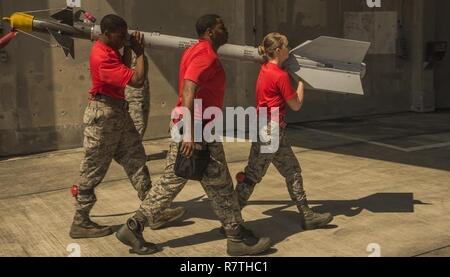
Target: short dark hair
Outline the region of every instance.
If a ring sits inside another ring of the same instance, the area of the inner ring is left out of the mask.
[[[102,34],[106,32],[115,32],[123,28],[128,28],[128,26],[125,20],[121,17],[117,15],[113,14],[109,14],[109,15],[104,16],[102,20],[101,21],[100,26]]]
[[[197,21],[196,26],[196,30],[199,37],[200,35],[200,37],[204,35],[208,28],[211,28],[218,24],[217,20],[221,18],[219,15],[213,14],[208,14],[200,17]]]

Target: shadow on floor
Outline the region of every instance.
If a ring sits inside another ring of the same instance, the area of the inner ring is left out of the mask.
[[[414,209],[415,205],[432,205],[418,200],[414,200],[414,196],[413,193],[377,193],[357,200],[315,200],[309,201],[314,211],[323,213],[324,212],[328,212],[335,216],[343,215],[349,217],[358,216],[364,209],[373,213],[414,213]],[[250,205],[287,205],[286,208],[294,206],[294,204],[284,201],[252,201]]]
[[[414,213],[414,209],[415,205],[432,205],[415,199],[413,193],[377,193],[360,199],[354,200],[310,200],[309,202],[315,212],[328,212],[335,216],[343,215],[349,217],[355,216],[366,210],[375,213]],[[201,196],[185,202],[179,202],[175,204],[185,207],[188,211],[191,218],[201,218],[211,220],[216,219],[209,204],[209,200],[205,196]],[[294,206],[293,201],[275,200],[261,200],[256,201],[249,201],[249,206],[256,205],[283,206],[283,209],[277,208],[273,210],[283,210]],[[272,215],[272,209],[263,213],[267,215]]]
[[[286,207],[282,207],[281,209],[277,208],[272,210],[273,216],[266,218],[247,222],[243,225],[252,230],[258,237],[266,236],[271,238],[273,246],[284,241],[293,235],[304,232],[300,224],[291,224],[293,223],[286,224],[286,222],[298,222],[298,212],[281,210]],[[224,246],[226,245],[224,236],[219,231],[219,222],[217,222],[218,227],[209,231],[195,234],[185,237],[178,238],[161,243],[161,247],[166,247],[175,248],[196,245],[216,241],[224,240]],[[263,254],[266,255],[272,254],[277,252],[276,248],[272,248]],[[321,229],[331,229],[338,228],[338,225],[328,225]],[[276,232],[271,231],[269,226],[278,226]]]
[[[318,200],[310,201],[314,211],[319,212],[329,212],[336,216],[345,215],[343,216],[352,217],[356,216],[365,210],[375,213],[414,213],[414,209],[415,205],[431,205],[415,199],[413,193],[378,193],[356,200]],[[270,216],[267,218],[251,221],[251,219],[244,224],[252,230],[257,230],[255,233],[260,236],[270,236],[274,245],[285,240],[293,235],[304,231],[299,223],[298,213],[295,211],[285,210],[295,205],[290,201],[250,201],[248,205],[259,205],[280,206],[266,211],[262,214]],[[217,222],[218,228],[206,232],[194,234],[186,237],[174,239],[163,243],[162,246],[174,248],[188,246],[205,243],[213,241],[223,240],[224,238],[219,232],[219,222]],[[210,206],[209,200],[202,196],[185,202],[179,202],[175,204],[185,207],[188,211],[188,218],[199,218],[213,220],[217,219]],[[334,229],[339,227],[336,225],[329,225],[322,229]],[[272,226],[280,226],[275,233],[271,231]]]
[[[147,156],[147,161],[164,160],[165,160],[168,152],[169,151],[165,150],[159,153],[153,154]]]

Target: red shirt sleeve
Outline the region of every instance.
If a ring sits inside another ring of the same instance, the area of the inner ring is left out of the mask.
[[[190,80],[198,84],[203,80],[207,80],[209,77],[207,76],[212,76],[214,68],[213,66],[212,66],[215,61],[216,60],[212,58],[207,55],[203,54],[202,56],[201,54],[196,57],[192,59],[191,63],[189,64],[187,68],[184,76],[184,80]]]
[[[116,55],[110,55],[109,59],[102,61],[99,67],[99,76],[102,82],[114,86],[118,87],[125,88],[130,81],[134,74],[134,71],[126,66]]]
[[[293,99],[297,96],[297,92],[296,91],[292,86],[289,76],[287,72],[284,72],[280,77],[278,81],[278,87],[281,94],[285,101],[288,101]]]

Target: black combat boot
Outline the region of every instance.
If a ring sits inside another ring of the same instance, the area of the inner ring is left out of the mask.
[[[126,245],[131,247],[130,252],[131,254],[146,255],[154,254],[160,251],[160,250],[155,244],[145,241],[142,234],[146,223],[146,217],[138,214],[128,220],[126,224],[122,226],[116,234],[117,239]]]
[[[259,238],[254,235],[251,231],[246,229],[242,225],[238,230],[234,231],[226,231],[227,241],[227,251],[228,255],[233,256],[238,256],[255,255],[260,254],[268,250],[271,246],[271,242],[270,238],[265,237]]]
[[[169,208],[165,210],[161,213],[161,216],[156,219],[152,221],[148,220],[148,226],[153,230],[157,230],[163,228],[168,224],[177,220],[181,218],[185,215],[186,211],[186,209],[182,207],[178,207],[176,208]]]
[[[108,226],[102,226],[90,220],[89,212],[77,210],[74,217],[69,236],[73,239],[94,238],[98,238],[108,236],[112,234],[113,232],[112,228]]]
[[[312,211],[308,205],[306,200],[297,206],[299,210],[301,217],[301,223],[304,230],[312,230],[317,229],[323,227],[327,225],[333,220],[333,216],[329,213],[323,213],[323,214]]]

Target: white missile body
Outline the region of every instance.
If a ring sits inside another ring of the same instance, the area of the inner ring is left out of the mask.
[[[300,78],[309,88],[340,93],[346,93],[364,95],[361,79],[365,76],[366,66],[363,62],[371,43],[358,41],[322,36],[312,41],[308,41],[297,47],[291,51],[291,55],[285,66],[288,70],[294,79]],[[143,32],[146,46],[155,49],[178,49],[183,50],[188,48],[198,42],[198,40],[187,38],[165,35],[158,33],[149,33]],[[256,47],[227,44],[218,49],[219,56],[226,59],[260,63],[264,63],[264,59],[259,53]],[[95,26],[93,30],[93,37],[94,39],[101,33],[99,27]]]
[[[300,79],[311,89],[350,94],[365,95],[361,81],[366,71],[366,66],[363,62],[370,46],[369,42],[356,41],[331,37],[322,36],[314,40],[305,42],[292,50],[289,60],[285,63],[285,67],[294,79]],[[96,40],[101,33],[99,25],[87,24],[74,16],[72,8],[68,8],[53,15],[51,20],[37,18],[24,14],[15,14],[6,19],[13,28],[28,32],[33,31],[49,33],[53,36],[67,55],[75,56],[73,38]],[[153,32],[142,32],[146,47],[165,50],[184,50],[197,43],[197,39],[172,36]],[[218,50],[219,57],[246,62],[263,63],[264,59],[258,52],[257,47],[226,44]]]

